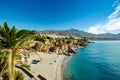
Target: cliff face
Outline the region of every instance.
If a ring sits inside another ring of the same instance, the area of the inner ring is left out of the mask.
[[[40,37],[36,37],[35,41],[36,39],[37,42],[33,48],[38,51],[42,52],[51,53],[56,53],[62,55],[63,54],[69,56],[73,53],[75,53],[77,48],[81,46],[85,46],[87,42],[88,41],[86,41],[82,39],[76,39],[68,37],[64,38],[54,38],[50,37],[44,38],[47,36],[39,36]]]

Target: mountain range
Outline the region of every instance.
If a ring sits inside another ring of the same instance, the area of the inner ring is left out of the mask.
[[[98,40],[120,40],[120,33],[116,34],[109,33],[101,34],[96,34],[90,33],[83,31],[75,29],[69,29],[67,30],[50,30],[40,31],[40,32],[48,34],[53,34],[65,36],[69,36],[82,37],[88,37],[89,39]]]

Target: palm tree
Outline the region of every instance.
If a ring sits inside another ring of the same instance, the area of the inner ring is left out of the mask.
[[[1,27],[0,25],[0,50],[4,50],[8,55],[8,68],[9,80],[14,80],[15,75],[15,71],[16,57],[20,52],[23,48],[24,49],[28,50],[28,47],[27,46],[32,37],[36,34],[35,31],[23,30],[19,30],[14,27],[14,26],[11,28],[10,29],[8,25],[5,21]]]

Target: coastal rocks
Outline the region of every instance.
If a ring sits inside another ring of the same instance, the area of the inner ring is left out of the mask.
[[[86,44],[87,43],[83,41],[85,40],[80,39],[68,38],[70,37],[66,38],[52,38],[48,37],[50,38],[45,38],[45,36],[44,36],[40,37],[40,39],[35,45],[33,48],[38,51],[49,53],[56,53],[60,55],[64,55],[69,56],[74,55],[72,54],[76,53],[76,49],[81,46],[85,46]],[[42,37],[42,40],[45,40],[43,41],[41,41],[41,40]]]
[[[75,48],[71,47],[69,47],[68,50],[68,52],[73,53],[77,52],[76,51]]]
[[[40,52],[41,51],[46,51],[47,50],[47,46],[43,43],[36,43],[34,47],[33,48],[38,51]]]
[[[62,53],[67,56],[72,56],[74,53],[64,52],[66,53]]]

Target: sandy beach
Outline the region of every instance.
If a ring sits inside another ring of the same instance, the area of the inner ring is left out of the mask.
[[[54,53],[52,54],[48,54],[40,52],[39,53],[40,57],[41,55],[42,61],[40,61],[40,62],[36,64],[32,64],[32,62],[31,64],[32,60],[36,59],[39,60],[39,56],[38,58],[37,54],[32,53],[30,54],[30,58],[28,60],[28,64],[30,64],[31,72],[35,74],[36,75],[40,74],[41,75],[47,79],[48,80],[62,80],[61,71],[61,67],[63,62],[65,58],[65,55],[58,55]]]

